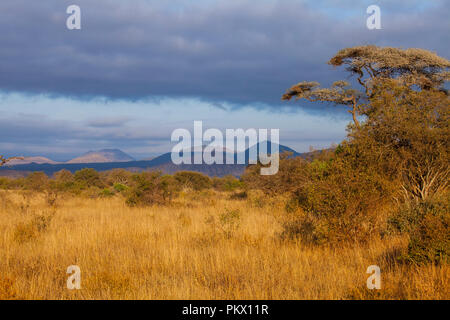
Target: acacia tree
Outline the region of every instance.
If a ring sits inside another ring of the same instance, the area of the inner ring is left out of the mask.
[[[314,102],[328,102],[349,107],[356,128],[361,127],[357,117],[366,113],[366,109],[369,105],[369,101],[376,93],[378,84],[382,83],[384,79],[396,79],[407,87],[417,87],[423,90],[435,89],[444,91],[444,83],[450,79],[450,61],[424,49],[402,49],[387,47],[380,47],[369,45],[342,49],[327,62],[334,67],[344,66],[349,73],[356,78],[360,88],[354,88],[346,81],[337,81],[329,88],[321,88],[319,82],[301,82],[289,88],[283,96],[281,100],[304,99]]]
[[[362,104],[364,99],[364,94],[358,90],[351,88],[349,83],[346,81],[340,81],[334,82],[330,88],[321,88],[319,82],[310,82],[304,81],[292,86],[282,97],[283,100],[290,100],[293,96],[297,100],[302,98],[312,102],[330,102],[338,105],[342,105],[350,107],[349,111],[352,115],[354,123],[356,127],[360,126],[357,116],[358,116],[358,111]]]
[[[449,177],[449,143],[450,139],[449,98],[445,85],[450,78],[450,61],[426,50],[420,49],[401,49],[386,47],[361,46],[340,50],[328,63],[336,67],[344,66],[351,75],[356,76],[358,88],[354,88],[346,81],[335,82],[330,88],[321,88],[318,82],[301,82],[289,88],[282,97],[283,100],[302,99],[317,102],[328,102],[349,107],[349,111],[352,115],[354,124],[349,135],[349,143],[358,149],[358,158],[362,165],[376,165],[390,178],[399,180],[405,197],[424,200],[447,190]],[[363,116],[364,122],[358,122],[358,116]]]
[[[397,79],[407,86],[418,85],[421,89],[442,88],[444,82],[449,80],[450,75],[448,71],[450,63],[447,59],[440,57],[434,53],[427,50],[414,48],[406,49],[401,49],[389,47],[380,47],[369,45],[340,50],[328,63],[333,66],[345,66],[347,71],[356,76],[359,84],[363,87],[366,94],[370,97],[373,93],[374,84],[373,80],[385,78]]]

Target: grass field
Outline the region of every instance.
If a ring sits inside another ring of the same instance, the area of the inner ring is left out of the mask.
[[[285,213],[282,201],[230,200],[226,193],[200,194],[183,193],[171,206],[139,208],[126,207],[122,198],[94,199],[72,197],[60,198],[53,204],[43,194],[8,191],[1,191],[0,199],[0,299],[378,299],[449,299],[450,267],[446,266],[415,266],[398,263],[393,257],[395,252],[405,250],[406,238],[379,239],[365,245],[345,247],[308,247],[291,240],[282,240],[280,234]],[[381,290],[368,290],[366,268],[371,265],[380,265],[382,286]],[[81,290],[70,290],[66,288],[67,268],[72,264],[81,268]]]

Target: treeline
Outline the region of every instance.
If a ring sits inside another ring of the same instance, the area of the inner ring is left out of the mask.
[[[139,173],[133,173],[124,169],[114,169],[109,171],[99,172],[91,168],[86,168],[72,173],[64,169],[55,173],[51,178],[43,172],[34,172],[23,178],[14,178],[0,177],[0,189],[25,190],[51,193],[55,195],[63,193],[82,196],[94,197],[109,197],[120,194],[125,197],[127,204],[131,206],[152,205],[162,205],[167,204],[178,195],[178,193],[184,190],[201,191],[207,189],[213,189],[217,191],[231,191],[243,188],[243,183],[234,176],[216,177],[211,178],[200,173],[195,172],[181,171],[171,175],[164,174],[159,171],[147,171]]]

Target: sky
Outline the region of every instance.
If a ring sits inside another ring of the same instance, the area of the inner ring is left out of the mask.
[[[117,147],[139,160],[169,151],[174,144],[170,140],[171,132],[179,127],[193,131],[193,121],[201,120],[205,128],[231,129],[266,128],[280,129],[280,142],[300,152],[308,151],[309,147],[324,148],[344,140],[350,117],[341,107],[320,104],[281,101],[281,96],[287,88],[303,80],[317,81],[326,86],[339,79],[347,79],[346,71],[332,68],[326,62],[341,48],[371,44],[404,48],[418,47],[430,50],[449,59],[450,1],[440,0],[419,1],[413,0],[318,0],[312,1],[290,0],[173,0],[169,1],[135,0],[126,1],[116,0],[1,0],[0,8],[0,154],[29,156],[42,155],[58,161],[64,161],[91,150]],[[68,30],[66,26],[66,8],[73,3],[81,7],[81,30]],[[366,26],[366,8],[373,3],[381,8],[381,30],[369,30]]]

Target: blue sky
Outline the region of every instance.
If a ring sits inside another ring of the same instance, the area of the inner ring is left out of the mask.
[[[185,1],[48,0],[43,3],[29,0],[2,0],[0,4],[0,125],[4,128],[0,142],[0,155],[44,155],[56,160],[66,160],[90,150],[106,148],[119,148],[139,159],[170,151],[170,133],[177,128],[192,129],[194,120],[202,120],[205,128],[279,128],[281,143],[300,151],[307,151],[309,147],[324,148],[345,138],[345,128],[350,119],[345,112],[336,107],[300,102],[281,102],[280,97],[288,87],[302,80],[316,80],[325,85],[347,76],[342,70],[335,70],[326,63],[340,48],[369,44],[399,47],[422,47],[448,58],[449,36],[448,1],[417,1],[413,0],[367,1],[346,0],[302,1],[249,0]],[[68,31],[65,26],[66,8],[71,4],[80,5],[82,13],[82,30]],[[379,4],[382,14],[382,30],[366,29],[366,7],[371,4]]]

